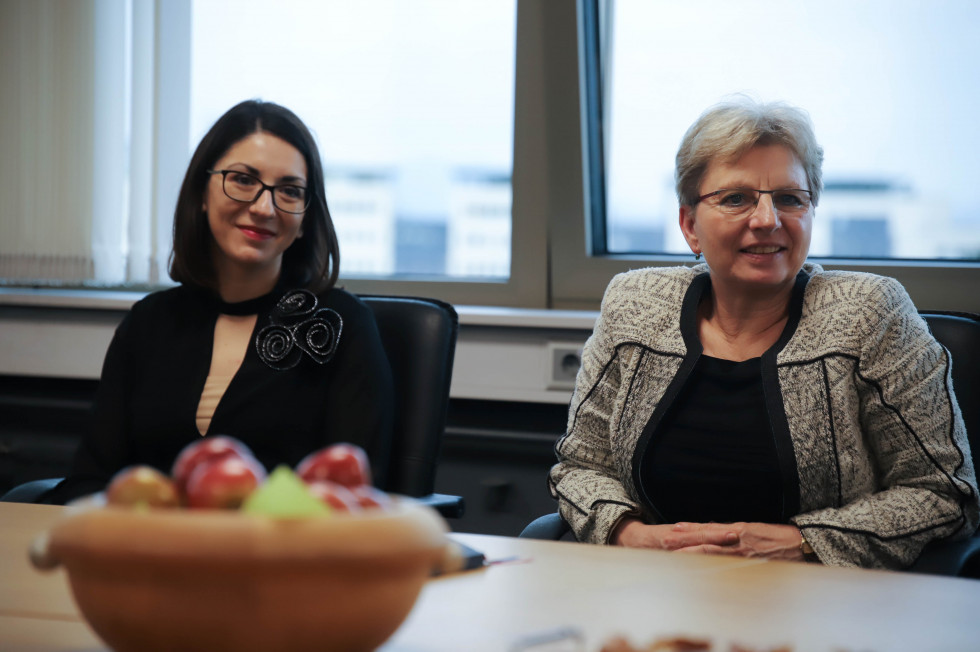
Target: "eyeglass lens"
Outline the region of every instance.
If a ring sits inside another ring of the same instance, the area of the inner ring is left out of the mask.
[[[297,185],[285,184],[274,186],[267,185],[251,174],[229,170],[221,172],[224,176],[223,187],[224,191],[227,196],[237,201],[250,202],[256,201],[262,192],[269,188],[272,192],[273,205],[277,208],[286,212],[297,213],[303,212],[308,207],[309,194],[306,188]]]
[[[801,215],[809,209],[811,204],[809,193],[803,190],[791,189],[765,191],[744,189],[725,189],[718,191],[707,199],[714,208],[731,215],[740,216],[751,212],[758,204],[763,193],[771,196],[774,208],[779,213],[785,215]]]

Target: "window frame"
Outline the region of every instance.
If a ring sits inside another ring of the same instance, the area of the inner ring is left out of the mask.
[[[546,29],[542,8],[538,2],[519,0],[517,4],[515,74],[511,230],[511,271],[508,279],[499,281],[480,279],[413,279],[408,277],[371,278],[342,276],[339,284],[356,293],[431,297],[457,304],[540,308],[548,304],[548,257],[541,254],[548,249],[547,215],[549,211],[547,198],[534,189],[546,186],[547,168],[546,144],[542,136],[548,122],[547,107],[547,60],[538,44]]]
[[[434,297],[456,304],[541,308],[547,304],[548,278],[547,243],[547,206],[535,189],[545,186],[546,168],[545,155],[546,145],[541,137],[547,120],[543,87],[546,71],[538,41],[546,30],[536,3],[517,2],[514,134],[513,138],[511,272],[509,278],[500,280],[476,278],[408,276],[377,278],[342,275],[337,284],[354,293]],[[185,148],[190,132],[190,92],[192,0],[151,0],[153,51],[152,74],[154,78],[152,96],[141,98],[152,106],[152,209],[162,227],[155,235],[157,242],[167,237],[173,223],[170,219],[189,156]],[[168,283],[167,271],[164,265],[156,272],[155,283]],[[162,285],[114,288],[141,291],[159,289]]]
[[[590,10],[596,23],[603,0],[556,2],[550,0],[520,0],[517,4],[515,94],[513,147],[511,276],[505,282],[479,279],[342,278],[339,285],[358,293],[430,296],[456,304],[540,308],[596,310],[609,280],[617,273],[643,266],[692,264],[694,259],[676,255],[637,256],[593,253],[603,208],[604,180],[591,171],[599,169],[604,158],[601,127],[601,87],[594,82],[599,71],[598,38],[586,39],[584,22]],[[145,205],[157,217],[154,246],[168,239],[169,221],[188,157],[185,144],[189,137],[191,0],[150,0],[129,5],[140,38],[152,39],[152,56],[144,52],[133,61],[143,78],[151,78],[132,99],[145,113],[142,118],[151,159],[147,176],[138,185],[149,188]],[[895,277],[903,283],[919,308],[980,312],[980,263],[933,261],[815,260],[827,268],[866,271]],[[164,261],[152,283],[168,282]],[[142,291],[162,286],[115,288]]]
[[[552,262],[551,308],[594,309],[609,281],[615,274],[640,267],[686,265],[694,264],[693,258],[674,254],[607,254],[595,242],[604,235],[604,212],[605,180],[601,169],[594,164],[604,159],[604,146],[601,119],[602,87],[594,77],[600,73],[602,62],[597,61],[602,44],[599,32],[599,18],[603,3],[613,4],[616,0],[578,0],[574,8],[571,3],[555,3],[547,7],[550,25],[564,25],[570,21],[569,13],[575,10],[578,38],[574,44],[564,34],[551,34],[548,61],[555,66],[554,74],[576,67],[582,72],[576,87],[570,80],[552,90],[559,95],[548,98],[554,106],[568,106],[575,102],[581,107],[580,154],[581,168],[570,162],[571,143],[566,142],[548,150],[556,177],[566,179],[564,190],[571,196],[573,181],[580,177],[580,194],[583,198],[580,206],[568,205],[562,214],[552,214],[550,223]],[[980,294],[975,288],[980,285],[980,262],[931,260],[925,261],[886,259],[829,259],[814,257],[809,259],[828,269],[867,272],[894,277],[903,284],[918,307],[925,310],[956,310],[980,312]]]

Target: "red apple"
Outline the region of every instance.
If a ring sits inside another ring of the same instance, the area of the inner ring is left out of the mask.
[[[200,508],[238,509],[244,501],[266,478],[266,472],[258,462],[253,459],[242,458],[230,455],[205,464],[199,464],[191,474],[187,482],[186,499],[189,508]]]
[[[339,484],[328,480],[315,480],[307,485],[308,491],[333,509],[343,512],[355,512],[361,509],[360,502],[350,489]]]
[[[171,475],[181,495],[186,495],[188,481],[191,475],[200,464],[217,460],[227,457],[236,457],[245,459],[254,460],[254,456],[246,445],[238,440],[228,436],[216,435],[196,441],[186,446],[177,457],[172,468]]]
[[[131,506],[142,504],[151,507],[179,507],[179,495],[175,484],[163,473],[152,467],[143,465],[138,465],[125,468],[118,472],[111,481],[106,490],[106,499],[109,504]]]
[[[349,488],[371,484],[371,472],[366,452],[358,446],[347,443],[339,443],[325,448],[310,454],[303,459],[297,467],[297,473],[307,484],[319,480],[329,480]]]
[[[355,496],[361,508],[366,509],[376,508],[385,509],[390,507],[392,501],[389,495],[369,485],[361,485],[350,489],[351,493]]]

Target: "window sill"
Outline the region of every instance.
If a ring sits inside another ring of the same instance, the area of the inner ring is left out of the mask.
[[[556,355],[562,356],[581,348],[593,329],[598,313],[590,311],[533,309],[462,305],[456,306],[460,322],[451,392],[453,398],[567,404],[572,390],[571,378],[556,376]],[[63,289],[0,288],[0,326],[5,336],[5,346],[0,348],[0,374],[48,377],[98,378],[104,354],[119,321],[134,303],[144,296],[146,292]]]
[[[94,310],[127,311],[136,302],[148,294],[144,292],[77,289],[64,289],[0,288],[0,306]],[[477,326],[558,329],[592,329],[598,315],[596,311],[532,309],[469,305],[455,305],[462,326]]]

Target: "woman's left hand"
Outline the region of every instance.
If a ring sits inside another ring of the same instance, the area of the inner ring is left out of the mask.
[[[699,523],[679,522],[672,527],[675,531],[689,533],[701,531],[706,535],[722,536],[726,533],[734,533],[738,538],[737,542],[723,546],[707,544],[679,548],[676,552],[734,555],[746,557],[760,557],[770,559],[800,561],[804,559],[800,546],[802,536],[800,530],[792,525],[781,525],[762,523],[747,523],[741,522],[728,524],[718,523]]]

